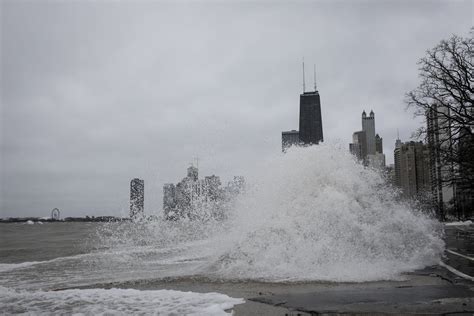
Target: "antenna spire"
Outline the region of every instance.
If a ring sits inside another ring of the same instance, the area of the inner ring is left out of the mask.
[[[303,61],[302,65],[303,71],[303,93],[305,93],[305,73],[304,62],[304,58],[303,56]]]
[[[399,141],[399,129],[397,127],[397,138]]]
[[[316,76],[316,68],[314,63],[314,91],[317,91]]]

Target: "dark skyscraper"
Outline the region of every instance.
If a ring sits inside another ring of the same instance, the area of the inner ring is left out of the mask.
[[[299,138],[301,143],[306,144],[317,144],[323,141],[323,132],[322,125],[321,108],[320,97],[319,93],[316,89],[314,92],[305,92],[300,95],[300,107],[299,130]]]
[[[323,141],[323,134],[320,97],[316,84],[316,71],[314,67],[314,91],[310,92],[305,92],[305,82],[304,61],[303,64],[303,92],[300,96],[299,130],[286,131],[282,132],[282,151],[285,152],[287,148],[293,145],[303,145],[318,144]]]
[[[143,180],[136,178],[131,181],[130,186],[130,216],[131,218],[135,217],[139,214],[143,214],[144,212],[144,180]]]

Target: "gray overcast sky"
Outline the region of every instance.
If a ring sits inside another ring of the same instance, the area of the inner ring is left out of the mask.
[[[397,127],[403,140],[407,140],[420,123],[405,111],[404,94],[418,85],[417,62],[427,50],[454,33],[465,37],[473,24],[473,1],[348,1],[288,2],[232,2],[68,1],[1,1],[1,149],[0,216],[47,216],[53,207],[60,207],[63,216],[128,214],[129,180],[135,176],[145,179],[145,209],[150,215],[161,209],[162,185],[166,182],[176,182],[184,176],[188,165],[196,155],[200,157],[200,175],[217,174],[227,181],[232,175],[244,174],[247,165],[281,150],[281,130],[298,129],[299,95],[302,90],[301,60],[304,55],[309,69],[316,63],[325,140],[350,143],[352,132],[361,128],[360,116],[363,109],[375,111],[376,130],[383,138],[387,161],[392,162]],[[312,87],[312,74],[307,72],[307,86]]]

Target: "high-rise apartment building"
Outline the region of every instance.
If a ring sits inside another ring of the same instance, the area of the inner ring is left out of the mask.
[[[449,108],[441,107],[434,105],[427,111],[427,127],[428,145],[430,149],[430,164],[431,190],[433,198],[433,204],[437,206],[438,215],[441,219],[445,218],[447,204],[454,198],[455,192],[454,184],[443,181],[452,173],[455,166],[453,164],[449,165],[442,162],[442,152],[453,149],[450,125],[451,123],[449,119]]]
[[[459,149],[459,160],[462,162],[459,166],[459,174],[463,176],[457,181],[456,189],[457,209],[457,218],[472,218],[474,214],[474,169],[472,165],[474,161],[474,136],[466,127],[460,130]],[[471,161],[471,163],[467,162]]]
[[[139,178],[135,178],[131,180],[130,187],[130,217],[133,218],[140,214],[144,214],[144,180],[138,179]]]
[[[430,173],[429,152],[428,146],[425,145],[421,142],[414,142],[414,141],[403,143],[397,141],[395,150],[394,151],[396,185],[400,187],[404,196],[411,197],[429,192],[431,187]]]
[[[444,106],[439,106],[434,104],[426,111],[428,144],[430,149],[431,177],[431,187],[433,200],[433,204],[437,207],[438,216],[443,220],[447,217],[468,218],[474,213],[474,181],[472,180],[474,171],[470,165],[469,161],[474,161],[474,138],[472,135],[472,130],[467,125],[465,128],[453,127],[457,123],[453,121],[453,117],[450,109]]]

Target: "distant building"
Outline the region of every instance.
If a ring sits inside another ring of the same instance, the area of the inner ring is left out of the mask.
[[[298,145],[300,141],[299,138],[299,132],[295,130],[290,130],[292,131],[283,131],[282,134],[282,151],[285,152],[287,148],[288,148],[294,145]]]
[[[390,184],[395,185],[396,179],[395,181],[396,176],[395,171],[395,166],[394,164],[390,164],[390,165],[386,167],[385,172],[386,170],[386,178]]]
[[[430,192],[431,185],[430,172],[430,160],[428,147],[421,142],[412,142],[414,141],[403,143],[397,141],[395,150],[394,151],[396,185],[400,187],[404,196],[411,197],[418,196]]]
[[[371,109],[370,116],[369,114],[368,118],[365,111],[363,111],[362,116],[362,129],[365,133],[366,137],[367,149],[367,155],[374,155],[376,151],[375,136],[375,118],[374,113]]]
[[[446,211],[450,202],[454,202],[455,188],[452,183],[447,183],[444,181],[454,169],[454,165],[447,165],[442,163],[441,155],[441,151],[452,150],[449,148],[453,148],[451,141],[452,139],[450,130],[449,109],[434,105],[426,112],[427,122],[427,127],[428,145],[430,149],[430,166],[431,188],[433,203],[437,208],[438,216],[442,219],[444,219],[446,215]],[[440,113],[444,113],[447,115],[440,115]]]
[[[324,140],[323,135],[320,95],[316,85],[316,74],[314,71],[314,91],[308,92],[305,91],[305,83],[304,62],[303,64],[303,92],[300,96],[299,121],[299,131],[294,130],[282,132],[282,151],[285,152],[287,148],[293,145],[314,145],[318,144]]]
[[[378,135],[380,134],[376,134],[375,139],[375,145],[376,153],[380,153],[383,154],[383,139]]]
[[[323,141],[322,117],[321,114],[321,105],[319,92],[316,90],[312,92],[305,92],[300,95],[300,106],[299,129],[299,139],[302,144],[318,144]]]
[[[197,181],[198,179],[198,168],[193,166],[189,166],[187,170],[187,177],[193,180],[193,181]]]
[[[400,147],[401,147],[402,143],[400,139],[397,139],[395,144],[394,157],[394,175],[395,173],[394,179],[394,183],[396,186],[401,188],[402,184],[401,183],[401,161],[400,163],[401,155],[401,151],[396,149]]]
[[[368,165],[372,167],[377,169],[382,170],[384,169],[386,165],[385,156],[384,154],[377,152],[373,155],[368,155],[367,158]]]
[[[457,211],[457,217],[461,219],[464,218],[472,218],[474,215],[474,183],[472,180],[474,176],[474,171],[471,164],[462,163],[459,167],[459,174],[463,176],[457,181],[456,189]],[[474,161],[474,138],[473,133],[471,133],[466,129],[461,129],[459,144],[460,161],[466,162],[469,161]]]
[[[206,176],[203,181],[202,184],[202,188],[201,193],[200,191],[202,201],[207,202],[205,203],[211,202],[215,202],[221,199],[223,192],[222,194],[221,185],[221,181],[219,176],[212,175],[210,176]]]
[[[133,178],[135,179],[131,180],[130,187],[130,217],[133,218],[140,214],[144,214],[144,180],[139,179],[137,178]]]
[[[245,178],[242,176],[234,176],[234,178],[230,181],[229,181],[227,186],[225,190],[227,191],[227,195],[231,197],[234,197],[242,193],[245,189]]]
[[[452,126],[453,125],[452,116],[448,107],[432,105],[426,113],[427,125],[428,144],[430,149],[431,177],[431,185],[433,200],[433,204],[436,205],[439,217],[444,220],[448,216],[452,218],[470,218],[474,213],[474,183],[472,180],[474,171],[464,162],[474,161],[474,138],[472,128],[467,127],[463,129],[458,129],[455,135],[453,135]],[[458,161],[446,162],[443,157],[456,157]]]
[[[353,143],[350,144],[350,152],[354,155],[360,160],[364,161],[366,159],[367,155],[367,149],[366,136],[365,131],[358,131],[353,133]]]
[[[187,170],[187,176],[175,185],[170,183],[164,185],[163,190],[163,209],[166,220],[177,220],[183,218],[187,218],[192,220],[201,219],[220,219],[224,218],[228,203],[233,197],[242,191],[244,183],[243,177],[234,177],[227,187],[222,188],[220,178],[214,175],[207,176],[203,179],[199,179],[198,174],[198,168],[191,166]]]
[[[364,109],[362,113],[362,130],[353,133],[353,142],[349,144],[350,152],[354,155],[366,165],[380,169],[385,169],[385,156],[383,153],[383,139],[377,134],[375,134],[375,115],[373,111],[371,111],[368,117]]]
[[[166,218],[170,217],[170,212],[173,212],[176,208],[176,187],[173,183],[168,183],[163,185],[163,210]]]

